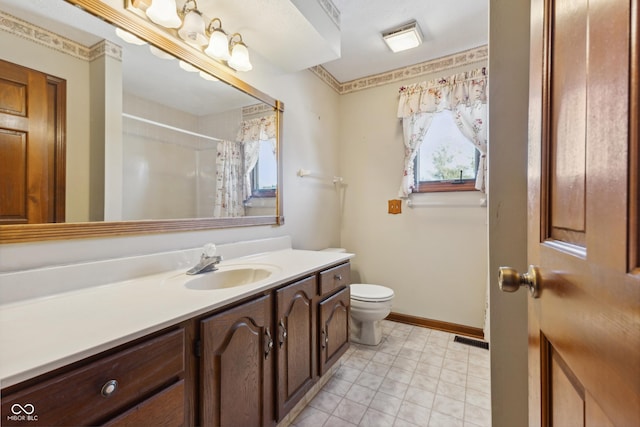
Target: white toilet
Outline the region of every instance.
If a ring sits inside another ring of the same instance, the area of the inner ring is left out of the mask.
[[[382,338],[381,321],[390,313],[394,294],[393,290],[384,286],[369,284],[350,284],[351,317],[350,336],[352,342],[374,346],[379,344]]]
[[[370,284],[350,284],[351,319],[350,324],[350,338],[352,342],[368,345],[375,346],[379,344],[382,338],[381,321],[389,314],[391,310],[394,293],[392,289],[383,286]],[[346,252],[345,248],[328,248],[323,251],[338,252]]]

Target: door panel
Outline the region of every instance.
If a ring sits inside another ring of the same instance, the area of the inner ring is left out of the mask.
[[[0,60],[0,224],[14,224],[64,222],[65,204],[65,136],[66,82],[33,70]]]
[[[206,426],[235,426],[258,427],[271,425],[273,418],[273,368],[271,322],[271,296],[264,296],[207,318],[201,324],[202,355],[201,362],[201,425]]]
[[[282,419],[295,405],[314,384],[316,376],[316,366],[317,356],[315,331],[317,326],[315,303],[316,285],[316,277],[312,276],[282,288],[276,292],[277,306],[277,334],[278,397],[278,420]]]
[[[638,68],[630,75],[630,63],[637,63],[637,48],[629,42],[637,24],[637,1],[611,0],[533,0],[532,4],[531,39],[529,172],[529,263],[540,267],[542,279],[539,299],[529,298],[529,367],[530,425],[640,425],[640,280],[629,261],[634,259],[637,236],[633,207],[637,205],[638,193],[629,164],[638,164],[638,159],[632,159],[629,153],[638,153],[637,118],[632,115],[629,94],[637,93]]]
[[[320,328],[319,335],[320,354],[319,367],[320,375],[326,373],[329,369],[346,351],[349,345],[349,329],[350,325],[349,321],[350,305],[350,288],[347,287],[319,303],[319,324]]]

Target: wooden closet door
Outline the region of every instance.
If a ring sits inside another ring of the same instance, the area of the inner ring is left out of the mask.
[[[530,426],[639,426],[640,422],[640,271],[638,227],[639,174],[638,113],[638,1],[618,0],[533,0],[532,4],[531,29],[528,258],[529,263],[539,268],[527,278],[536,277],[540,295],[529,298],[529,368]]]

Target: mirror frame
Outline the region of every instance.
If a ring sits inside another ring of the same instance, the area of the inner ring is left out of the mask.
[[[243,92],[273,107],[276,113],[277,133],[278,188],[276,192],[276,216],[256,216],[213,218],[201,218],[166,220],[154,220],[107,222],[52,223],[34,224],[0,225],[0,244],[88,238],[97,238],[192,231],[266,225],[284,225],[282,202],[282,117],[284,110],[283,103],[256,89],[231,74],[228,68],[209,58],[203,53],[183,43],[179,39],[172,37],[138,15],[132,10],[124,13],[99,0],[64,0],[103,20],[121,28],[189,63]],[[141,0],[126,0],[126,9],[135,6]]]

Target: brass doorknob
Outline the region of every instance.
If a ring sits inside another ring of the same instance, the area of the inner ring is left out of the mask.
[[[505,292],[515,292],[522,286],[528,287],[530,293],[533,298],[538,298],[540,291],[540,273],[538,268],[532,265],[530,265],[527,273],[519,274],[518,271],[510,267],[500,267],[499,272],[498,283],[501,290]]]

